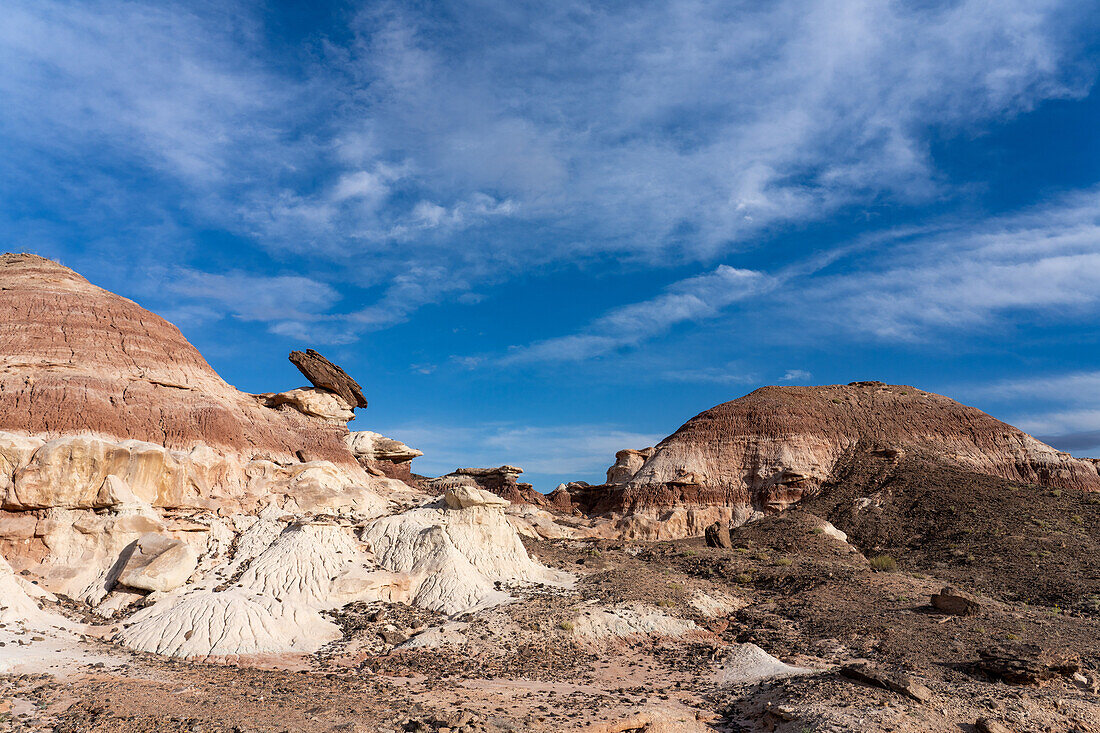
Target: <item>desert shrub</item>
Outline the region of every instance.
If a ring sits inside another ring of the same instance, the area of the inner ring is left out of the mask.
[[[1075,524],[1079,525],[1083,524],[1083,516],[1075,514],[1070,517],[1071,522]]]
[[[823,535],[826,533],[825,532],[824,528],[820,527],[815,527],[812,531],[813,534],[818,535]]]
[[[738,583],[742,584],[746,584],[752,581],[752,576],[747,573],[742,573],[737,575],[735,579]]]
[[[870,561],[870,565],[873,570],[885,572],[893,572],[897,570],[897,563],[895,559],[888,555],[882,555],[874,557]]]
[[[785,567],[793,564],[793,559],[784,557],[778,559],[773,563],[777,566]]]
[[[572,631],[574,628],[574,624],[570,621],[564,620],[559,623],[559,628],[565,631]]]

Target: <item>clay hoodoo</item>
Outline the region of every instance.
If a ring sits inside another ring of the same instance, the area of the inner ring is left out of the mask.
[[[622,475],[627,465],[645,455],[640,451],[621,451],[605,486],[574,493],[574,503],[589,514],[623,516],[622,531],[628,536],[663,538],[701,535],[714,520],[739,525],[758,512],[777,511],[816,493],[829,483],[839,479],[838,468],[860,454],[895,456],[911,452],[950,462],[974,472],[1065,489],[1100,491],[1099,462],[1073,458],[980,411],[939,395],[908,387],[861,381],[848,385],[813,387],[765,387],[699,414],[655,447],[652,454],[627,478]]]
[[[180,656],[309,653],[341,636],[339,628],[319,614],[355,602],[412,603],[452,613],[505,601],[504,583],[568,584],[570,577],[530,559],[505,511],[508,501],[471,486],[456,486],[433,497],[374,468],[402,469],[421,452],[372,432],[349,433],[346,423],[365,402],[359,385],[338,367],[311,350],[291,357],[315,386],[264,395],[243,394],[223,381],[173,325],[129,301],[95,286],[62,265],[31,255],[2,255],[0,265],[0,590],[8,589],[20,617],[30,619],[38,609],[14,591],[64,594],[99,620],[126,618],[124,629],[98,630],[135,649]]]

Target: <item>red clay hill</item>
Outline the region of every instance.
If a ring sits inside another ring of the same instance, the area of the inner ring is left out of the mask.
[[[619,517],[621,531],[630,536],[662,539],[698,535],[715,520],[738,526],[758,512],[775,512],[821,492],[822,488],[838,480],[837,469],[868,457],[898,460],[910,454],[1003,479],[1073,490],[1100,491],[1100,461],[1074,458],[977,409],[914,387],[859,381],[848,385],[765,387],[697,415],[651,450],[620,452],[618,463],[610,469],[608,485],[570,488],[574,505],[586,514]]]

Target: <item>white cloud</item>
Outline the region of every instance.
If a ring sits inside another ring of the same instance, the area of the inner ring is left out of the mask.
[[[250,321],[266,322],[271,333],[316,343],[346,343],[354,339],[354,335],[333,318],[330,312],[341,296],[333,287],[308,277],[293,275],[261,276],[243,272],[213,273],[184,268],[148,272],[156,283],[160,298],[178,302],[165,309],[165,315],[186,325],[232,317]]]
[[[675,282],[654,298],[613,309],[594,321],[581,333],[544,340],[513,351],[500,361],[504,364],[520,364],[533,362],[585,360],[636,345],[661,334],[678,324],[712,317],[732,303],[766,292],[776,286],[778,281],[758,272],[721,265],[713,271]]]
[[[531,6],[489,1],[430,18],[407,4],[368,4],[341,37],[311,39],[273,59],[260,12],[241,3],[174,5],[104,0],[81,6],[47,0],[15,0],[0,27],[0,124],[12,154],[0,166],[7,185],[82,231],[111,232],[112,246],[144,250],[143,230],[153,226],[229,230],[266,248],[344,264],[365,284],[392,283],[393,294],[358,318],[365,329],[401,322],[419,306],[463,293],[450,285],[412,295],[402,277],[412,262],[440,265],[458,281],[502,281],[539,267],[615,255],[656,267],[693,261],[712,266],[744,241],[781,225],[819,220],[849,205],[951,197],[929,154],[929,130],[966,133],[1053,99],[1084,95],[1095,71],[1075,54],[1091,30],[1069,0],[1017,0],[911,4],[847,0],[799,0],[751,5],[679,0],[615,6],[572,1]],[[608,323],[548,345],[579,355],[609,352],[647,337]],[[1045,264],[1056,286],[1082,291],[1095,260],[1081,254]],[[699,306],[672,292],[645,305],[667,324],[698,318]],[[472,231],[520,220],[529,236],[469,236]],[[1026,271],[999,273],[1009,292],[992,293],[1008,307],[1026,279]],[[648,316],[641,304],[615,315],[628,321]],[[900,321],[886,302],[880,333]],[[178,240],[145,257],[172,256]],[[959,317],[948,306],[934,318]]]
[[[989,327],[1005,316],[1013,319],[1090,316],[1100,311],[1100,190],[1091,190],[1046,204],[1025,213],[969,223],[905,238],[891,246],[880,246],[878,255],[863,256],[868,262],[854,271],[805,283],[797,292],[797,308],[814,321],[813,314],[820,314],[820,326],[830,331],[841,329],[887,340],[913,340],[944,336],[944,330]]]
[[[1009,421],[1033,435],[1040,436],[1059,447],[1065,442],[1067,448],[1100,447],[1100,438],[1090,443],[1092,436],[1100,436],[1100,371],[1081,371],[1068,373],[1031,376],[1023,378],[999,380],[991,383],[965,386],[961,391],[970,397],[1002,404],[1011,414]]]
[[[757,381],[754,375],[733,367],[733,365],[728,365],[724,367],[710,367],[669,369],[660,373],[660,377],[663,381],[691,383],[736,384],[751,384]]]
[[[780,381],[806,381],[812,378],[812,374],[806,370],[798,369],[790,369],[785,372],[784,376],[780,378]]]

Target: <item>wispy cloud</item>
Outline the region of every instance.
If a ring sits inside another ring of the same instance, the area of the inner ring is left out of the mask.
[[[187,247],[189,230],[229,231],[281,257],[311,257],[342,265],[367,284],[392,285],[377,304],[343,327],[347,333],[399,323],[422,305],[462,296],[458,282],[500,282],[542,266],[615,256],[658,269],[671,260],[712,266],[749,239],[778,226],[819,220],[853,204],[920,201],[950,195],[929,154],[930,130],[963,131],[1028,110],[1047,99],[1081,97],[1095,72],[1077,53],[1097,19],[1066,0],[904,4],[807,0],[753,5],[676,0],[615,6],[568,1],[527,7],[504,2],[458,4],[443,17],[406,4],[367,2],[340,35],[316,36],[274,58],[259,11],[246,3],[172,5],[104,0],[89,5],[19,0],[7,8],[0,39],[1,128],[10,152],[0,164],[0,194],[18,192],[22,210],[8,214],[7,227],[20,237],[43,230],[30,212],[50,210],[72,238],[91,230],[111,233],[93,247],[140,249],[151,226],[179,234],[147,256],[155,261]],[[411,262],[439,265],[454,276],[397,303]],[[593,353],[630,345],[595,329],[559,344],[567,353]],[[1076,260],[1048,265],[1059,279],[1094,263]],[[514,221],[525,224],[524,237],[505,233]]]
[[[961,389],[967,396],[1004,405],[1009,421],[1055,447],[1070,451],[1100,451],[1100,371],[1080,371],[1067,373],[1038,375],[1021,378],[1000,380],[990,383],[966,386]]]
[[[806,283],[798,291],[798,309],[808,313],[828,314],[828,323],[818,320],[824,330],[856,329],[871,337],[892,340],[927,339],[955,329],[987,328],[1003,317],[1035,318],[1095,315],[1100,309],[1100,190],[1093,189],[1044,204],[1024,213],[950,226],[880,246],[877,252],[854,270]]]
[[[800,369],[791,369],[786,371],[784,375],[780,379],[780,381],[806,381],[812,378],[813,375],[808,371]]]
[[[650,299],[613,309],[594,321],[580,333],[544,340],[513,351],[500,361],[504,364],[520,364],[534,362],[583,360],[633,346],[666,332],[677,324],[712,317],[731,303],[755,296],[776,286],[776,280],[758,272],[721,265],[711,272],[685,279],[672,284],[662,294]]]

